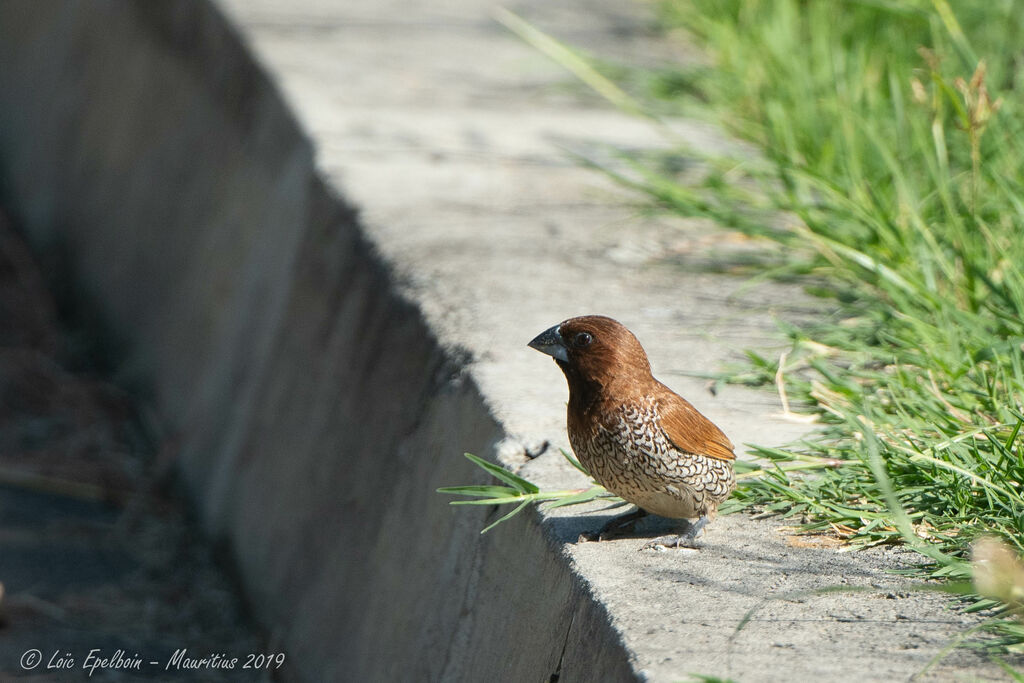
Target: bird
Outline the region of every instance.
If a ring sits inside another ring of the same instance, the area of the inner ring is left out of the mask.
[[[597,483],[634,506],[637,510],[609,521],[597,534],[582,534],[580,540],[602,540],[633,529],[637,520],[651,513],[662,517],[687,520],[684,534],[657,537],[640,548],[672,547],[699,548],[696,539],[720,505],[735,488],[734,446],[721,430],[686,400],[653,377],[647,354],[634,334],[615,319],[599,315],[588,315],[567,319],[537,335],[527,346],[552,357],[565,376],[568,385],[567,432],[575,456]]]

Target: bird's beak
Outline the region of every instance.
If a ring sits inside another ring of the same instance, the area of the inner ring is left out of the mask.
[[[568,357],[567,348],[559,331],[559,324],[544,331],[529,342],[528,346],[543,353],[551,356],[557,360],[568,362]]]

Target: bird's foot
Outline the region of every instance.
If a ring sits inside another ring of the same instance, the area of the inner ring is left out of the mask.
[[[654,549],[681,548],[699,549],[701,546],[697,541],[698,537],[702,535],[704,527],[708,521],[707,517],[701,517],[697,522],[689,524],[685,533],[678,535],[668,535],[658,537],[649,541],[642,546],[640,550]]]
[[[636,522],[648,514],[645,510],[637,508],[637,510],[614,518],[607,522],[598,532],[584,532],[579,535],[578,542],[584,542],[608,540],[632,531],[635,527]]]
[[[689,534],[684,534],[680,535],[669,535],[658,537],[649,541],[642,546],[639,550],[647,550],[652,549],[657,550],[661,550],[669,548],[682,548],[699,549],[701,546],[697,539]]]

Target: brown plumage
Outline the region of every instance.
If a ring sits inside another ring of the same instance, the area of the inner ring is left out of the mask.
[[[640,509],[636,512],[610,522],[597,536],[628,526],[648,512],[671,518],[699,519],[683,536],[656,538],[644,547],[655,545],[694,545],[695,538],[709,518],[735,487],[733,446],[721,430],[686,401],[652,376],[648,358],[636,337],[618,321],[602,316],[583,316],[564,321],[537,336],[528,345],[553,357],[565,375],[569,386],[567,425],[569,440],[580,462],[601,485]]]

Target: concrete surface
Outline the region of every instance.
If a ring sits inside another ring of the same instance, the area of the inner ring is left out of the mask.
[[[241,600],[180,504],[169,492],[166,463],[157,457],[163,444],[146,431],[127,394],[97,376],[79,336],[56,316],[56,307],[29,252],[0,211],[0,587],[0,680],[81,681],[181,680],[181,673],[167,665],[182,647],[195,658],[223,652],[229,658],[269,652],[251,621],[244,619]],[[244,658],[236,671],[188,671],[189,681],[259,680],[257,672],[242,670]],[[109,660],[91,672],[90,652],[95,660]]]
[[[691,373],[711,371],[746,347],[771,347],[773,318],[814,314],[796,291],[712,274],[706,263],[744,245],[706,226],[648,218],[605,181],[567,160],[563,148],[601,153],[607,143],[646,149],[663,143],[646,125],[610,109],[494,22],[483,1],[345,3],[223,0],[220,4],[247,47],[206,3],[119,4],[7,2],[0,6],[0,187],[23,220],[34,247],[77,277],[77,294],[101,303],[126,383],[144,388],[181,445],[180,465],[210,532],[228,540],[255,611],[296,665],[283,674],[297,680],[572,680],[685,679],[693,672],[742,680],[905,680],[923,669],[973,619],[948,610],[941,597],[905,591],[887,570],[907,560],[897,552],[842,554],[835,549],[798,547],[776,524],[735,516],[714,521],[701,552],[638,553],[639,539],[576,545],[578,531],[602,523],[603,514],[524,515],[482,537],[476,533],[496,511],[449,507],[433,488],[481,480],[460,455],[464,450],[497,458],[548,486],[579,481],[552,448],[531,462],[524,451],[564,441],[564,382],[554,365],[524,345],[537,332],[568,316],[597,311],[625,321],[647,346],[657,376],[688,397],[736,442],[778,443],[797,437],[804,427],[784,422],[772,394],[727,387],[713,398]],[[687,54],[651,34],[643,5],[581,0],[567,3],[518,2],[510,8],[564,39],[612,56],[647,61]],[[960,651],[929,671],[936,680],[1001,677],[1000,669]],[[678,134],[700,145],[727,144],[712,129],[675,121]],[[794,593],[844,583],[876,590],[779,600]],[[745,613],[760,606],[749,626],[735,633]]]
[[[433,490],[449,482],[482,479],[459,454],[463,450],[491,453],[503,434],[455,354],[445,353],[415,306],[395,292],[394,278],[346,205],[315,174],[310,148],[269,82],[244,52],[221,16],[208,3],[6,3],[0,5],[0,183],[52,279],[76,283],[64,294],[69,306],[89,301],[97,307],[121,381],[148,398],[178,448],[174,455],[209,532],[228,543],[253,611],[288,656],[285,680],[480,680],[501,673],[517,680],[545,680],[564,663],[567,680],[630,676],[628,656],[606,614],[542,532],[536,517],[517,520],[502,537],[478,538],[487,510],[458,515]]]

